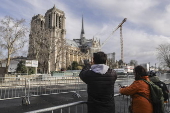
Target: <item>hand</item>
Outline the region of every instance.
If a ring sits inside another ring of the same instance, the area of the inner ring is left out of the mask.
[[[125,85],[120,88],[125,88],[129,86]]]
[[[126,85],[122,86],[121,84],[118,84],[120,88],[124,88],[128,86]]]
[[[126,88],[128,86],[123,86],[120,88]]]
[[[87,59],[85,59],[84,62],[85,66],[86,65],[90,64],[89,60]]]

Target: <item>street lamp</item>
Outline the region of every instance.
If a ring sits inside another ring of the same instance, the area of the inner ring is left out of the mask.
[[[156,70],[156,62],[155,64],[155,72]]]

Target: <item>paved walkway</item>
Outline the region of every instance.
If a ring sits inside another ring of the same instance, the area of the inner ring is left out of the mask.
[[[74,96],[72,95],[75,93],[63,93],[59,94],[45,95],[40,96],[30,97],[30,105],[22,105],[22,99],[20,98],[17,99],[3,100],[0,101],[0,113],[22,113],[30,111],[32,111],[45,108],[52,107],[56,106],[70,103],[80,101],[86,101],[87,97],[87,93],[84,91],[79,92],[79,93],[81,96],[81,98],[77,98]],[[116,113],[127,113],[127,107],[128,98],[126,98],[123,100],[122,101],[122,97],[118,96],[119,97],[115,97]],[[85,107],[85,112],[87,109],[85,105]],[[65,113],[69,113],[67,112],[62,112]],[[125,110],[126,112],[124,112]]]
[[[72,95],[75,93],[71,93],[72,92],[68,93],[64,93],[58,94],[46,95],[31,97],[30,98],[30,105],[22,105],[22,99],[20,98],[17,99],[3,100],[0,101],[0,113],[20,113],[36,110],[44,108],[51,107],[55,106],[69,103],[77,101],[86,101],[87,96],[86,92],[80,92],[80,96],[81,94],[82,98],[77,98]]]
[[[0,101],[0,113],[23,113],[25,112],[37,110],[45,108],[52,107],[56,106],[70,103],[80,101],[86,101],[87,97],[87,93],[84,91],[82,92],[80,92],[81,98],[77,98],[72,95],[75,93],[63,93],[59,94],[45,95],[40,96],[30,97],[30,105],[22,105],[22,99],[20,98],[17,99],[3,100]],[[126,96],[118,96],[116,97],[115,98],[115,105],[116,113],[128,113],[127,109],[129,105],[129,98]],[[169,107],[170,106],[169,103],[167,104],[166,113],[169,113],[170,110]],[[63,110],[63,113],[69,113],[67,112]],[[85,111],[87,110],[86,105],[85,107]],[[78,111],[77,113],[82,113]],[[70,113],[75,113],[74,111]],[[59,113],[61,112],[56,112]],[[83,112],[85,113],[87,112]]]

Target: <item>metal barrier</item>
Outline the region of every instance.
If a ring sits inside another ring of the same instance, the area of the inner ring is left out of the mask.
[[[30,111],[25,113],[40,113],[45,112],[52,113],[56,112],[54,113],[72,113],[70,112],[75,113],[87,113],[87,105],[86,107],[87,102],[83,101],[77,101],[79,102],[68,103],[70,104],[61,105],[53,107],[46,108],[38,110]],[[115,106],[116,113],[127,113],[128,107],[130,103],[130,99],[129,96],[119,95],[121,94],[115,94],[114,97],[115,97],[115,101],[120,103],[116,103]],[[75,106],[74,108],[72,107]]]
[[[2,78],[1,76],[0,81],[0,100],[10,99],[23,97],[25,96],[26,86],[26,80],[25,78],[21,78],[19,79],[16,77],[8,77]]]
[[[81,90],[86,89],[86,85],[85,83],[81,81],[79,77],[44,77],[43,79],[41,78],[36,78],[38,79],[31,78],[30,81],[30,92],[29,92],[32,96],[45,95],[54,94],[70,92],[77,92],[78,94],[79,90]]]
[[[115,94],[114,96],[115,102],[115,113],[128,113],[128,108],[130,104],[130,96],[123,95],[119,94]]]
[[[45,113],[43,112],[48,113],[87,113],[87,105],[86,107],[87,102],[83,101],[77,101],[79,102],[75,102],[67,104],[57,106],[53,107],[46,108],[38,110],[30,111],[25,113],[43,113],[41,112]],[[130,96],[120,95],[121,94],[116,94],[114,95],[115,103],[115,113],[128,113],[128,108],[130,104]],[[169,103],[165,103],[165,113],[169,113]],[[73,107],[74,106],[76,107]]]
[[[86,104],[86,102],[82,101],[78,101],[80,102],[68,103],[70,104],[61,105],[53,107],[47,108],[42,109],[28,112],[24,112],[27,113],[36,113],[49,112],[50,111],[51,113],[55,113],[53,112],[58,113],[72,113],[70,112],[75,113],[87,113],[87,109],[84,109],[84,108]]]
[[[22,101],[23,104],[30,104],[29,97],[31,96],[35,96],[46,95],[64,93],[71,92],[75,93],[77,97],[80,97],[79,92],[79,90],[86,90],[86,85],[85,83],[81,81],[79,77],[50,77],[46,76],[48,77],[35,77],[29,78],[19,77],[21,78],[15,77],[4,77],[6,78],[1,77],[0,80],[0,100],[12,99],[17,98],[23,98]]]
[[[71,76],[72,77],[68,77],[64,76],[66,77],[35,77],[29,78],[19,77],[21,78],[15,77],[10,77],[0,78],[0,100],[12,99],[17,98],[23,98],[22,101],[22,103],[27,105],[30,104],[29,97],[34,96],[46,95],[64,93],[69,92],[73,92],[75,93],[77,97],[82,97],[79,95],[79,91],[82,90],[86,90],[86,85],[85,83],[81,81],[79,77],[75,77]],[[115,94],[115,102],[118,102],[115,104],[116,112],[117,113],[127,113],[128,107],[130,103],[130,99],[129,96],[125,96],[117,94],[116,96]],[[169,106],[169,102],[167,103],[165,103],[165,107],[166,113],[170,111]],[[170,84],[167,84],[168,88],[169,90],[170,88]],[[78,102],[77,105],[79,105]]]

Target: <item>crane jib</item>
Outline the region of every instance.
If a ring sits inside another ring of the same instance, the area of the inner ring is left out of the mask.
[[[122,26],[125,21],[126,23],[127,18],[124,18],[123,20],[117,27],[109,36],[102,44],[101,47],[105,46],[104,45],[114,32],[119,28],[120,28],[120,38],[121,52],[121,60],[124,61],[123,54],[123,41],[122,30]]]
[[[122,26],[125,21],[126,23],[127,18],[124,18],[123,20],[116,28],[109,36],[102,44],[101,46],[102,48],[110,37],[112,34],[113,36],[113,34],[118,28]]]

